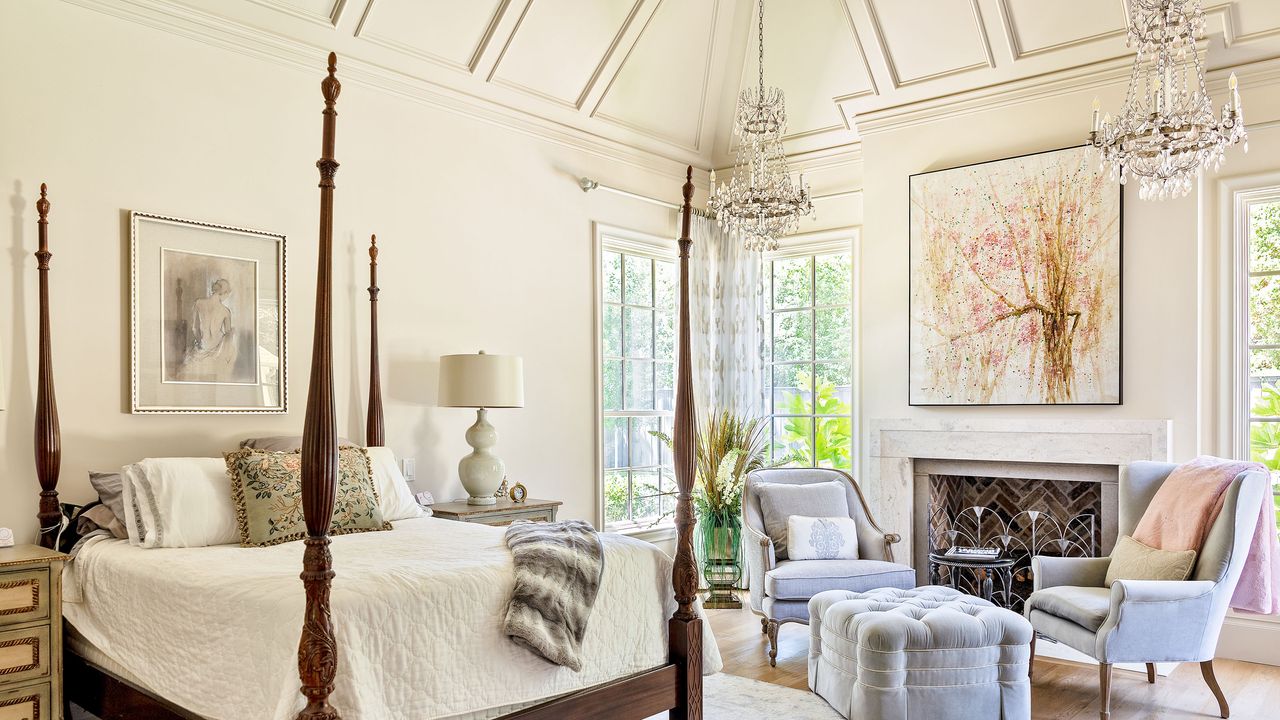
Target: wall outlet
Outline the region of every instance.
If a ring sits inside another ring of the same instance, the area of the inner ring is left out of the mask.
[[[402,472],[407,482],[412,483],[416,477],[416,460],[413,458],[402,458]]]

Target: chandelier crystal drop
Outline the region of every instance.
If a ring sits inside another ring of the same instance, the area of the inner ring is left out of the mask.
[[[787,122],[784,93],[778,88],[766,88],[764,81],[764,4],[761,0],[758,27],[758,86],[741,91],[737,106],[734,129],[737,146],[735,162],[730,183],[717,185],[714,169],[711,173],[708,208],[714,215],[719,225],[732,235],[739,237],[749,251],[777,250],[779,238],[796,231],[800,218],[814,212],[809,193],[802,174],[796,181],[791,177],[783,145]]]
[[[1230,100],[1222,106],[1220,118],[1215,116],[1213,104],[1205,87],[1202,58],[1196,42],[1204,36],[1205,19],[1200,0],[1130,0],[1128,45],[1137,52],[1126,97],[1120,116],[1113,120],[1109,113],[1100,121],[1098,101],[1094,102],[1090,144],[1100,153],[1102,165],[1124,184],[1133,175],[1140,181],[1140,197],[1162,199],[1187,195],[1202,170],[1221,167],[1226,149],[1240,142],[1248,151],[1247,136],[1235,74],[1231,75],[1229,86]]]

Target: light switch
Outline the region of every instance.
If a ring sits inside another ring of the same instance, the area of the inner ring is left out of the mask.
[[[415,480],[416,474],[416,462],[414,458],[402,458],[402,472],[407,482],[411,483]]]

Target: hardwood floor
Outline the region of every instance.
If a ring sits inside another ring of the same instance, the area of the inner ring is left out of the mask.
[[[707,610],[725,665],[726,673],[800,689],[807,689],[808,626],[788,623],[780,628],[777,667],[771,668],[768,663],[768,639],[761,631],[760,618],[746,610]],[[1184,718],[1217,718],[1217,703],[1202,679],[1198,664],[1184,662],[1168,677],[1159,677],[1154,685],[1147,684],[1145,674],[1116,670],[1113,676],[1112,720],[1178,720]],[[1040,658],[1036,661],[1032,699],[1032,720],[1096,720],[1098,716],[1098,673],[1096,667]],[[1231,717],[1237,720],[1273,720],[1280,717],[1280,667],[1220,659],[1214,663],[1217,677],[1231,705]]]

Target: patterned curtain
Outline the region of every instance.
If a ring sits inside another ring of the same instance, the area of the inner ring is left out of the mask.
[[[765,293],[760,255],[745,249],[720,229],[712,219],[696,215],[692,220],[691,234],[693,242],[690,285],[691,333],[695,405],[700,417],[725,409],[749,416],[758,416],[763,408],[762,354],[766,337],[762,309]]]

